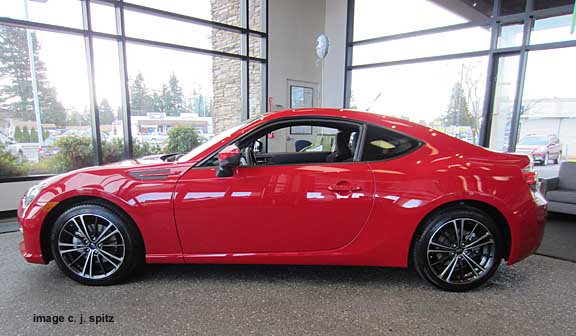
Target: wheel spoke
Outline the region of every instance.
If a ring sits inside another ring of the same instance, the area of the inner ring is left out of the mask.
[[[119,264],[116,264],[105,255],[103,254],[101,254],[104,259],[114,266],[115,269],[119,267]],[[103,252],[102,250],[101,252]]]
[[[94,261],[93,258],[94,260],[94,251],[91,251],[90,255],[89,272],[89,277],[92,278],[93,276],[92,270]]]
[[[84,251],[70,263],[68,265],[69,267],[75,264],[81,257],[87,253],[88,252]]]
[[[101,269],[104,274],[106,273],[106,271],[102,262],[100,258],[100,255],[96,255],[96,258],[99,265]]]
[[[432,241],[429,243],[439,247],[443,248],[449,251],[454,251],[455,249],[449,246],[448,246],[434,242],[435,241]]]
[[[84,247],[77,247],[79,248],[75,248],[64,250],[60,250],[60,254],[62,255],[66,253],[74,252],[78,252],[87,249]]]
[[[70,243],[66,243],[58,242],[59,246],[77,247],[79,247],[79,244]],[[81,247],[85,247],[83,244]]]
[[[120,262],[122,262],[123,259],[113,255],[113,254],[110,253],[104,250],[100,250],[102,249],[98,250],[104,255],[105,255],[116,260]]]
[[[450,262],[443,271],[440,275],[440,278],[443,278],[446,273],[447,272],[448,272],[453,263],[456,261],[457,257],[455,255]]]
[[[486,238],[491,236],[491,235],[488,231],[486,234],[467,245],[463,247],[466,249],[470,248]]]
[[[447,250],[428,250],[428,253],[454,253],[453,251]]]
[[[469,261],[482,272],[486,271],[485,270],[484,268],[477,263],[471,258],[465,254],[463,254],[464,258],[468,260]]]
[[[108,238],[117,233],[119,233],[119,231],[117,229],[115,230],[110,233],[106,235],[102,238],[100,240],[96,241],[96,245],[97,244],[101,243],[107,240]]]
[[[87,267],[90,261],[90,258],[92,254],[92,251],[88,252],[88,257],[87,255],[86,260],[83,267],[81,274],[83,276],[85,275]]]
[[[464,260],[468,265],[471,270],[472,270],[476,277],[479,277],[479,274],[474,267],[468,260],[465,256],[464,259]]]
[[[82,227],[84,230],[89,241],[92,241],[92,237],[91,237],[90,233],[87,228],[84,219],[84,215],[81,215],[79,216]]]
[[[76,238],[82,240],[84,239],[83,236],[79,236],[75,234],[77,233],[72,233],[65,229],[63,229],[63,232],[74,238]]]
[[[465,248],[465,250],[470,250],[479,248],[486,245],[494,244],[495,243],[492,239],[490,240],[485,242],[477,245],[473,245],[475,246]]]
[[[455,268],[458,263],[459,258],[457,257],[455,257],[455,259],[452,265],[452,267],[446,279],[446,281],[450,282],[450,279],[453,273]]]
[[[460,219],[460,231],[459,241],[458,243],[460,247],[463,244],[464,240],[464,225],[465,221],[464,219]]]
[[[85,239],[89,240],[89,238],[88,236],[82,229],[76,221],[75,217],[74,219],[73,217],[71,220],[74,224],[78,230],[82,235],[84,238]]]
[[[449,255],[445,256],[439,259],[430,265],[432,267],[433,267],[438,264],[442,262],[451,257],[452,256]]]
[[[466,236],[466,240],[470,239],[470,238],[474,233],[478,225],[478,223],[476,222],[473,228]]]
[[[458,247],[460,244],[460,237],[457,225],[455,220],[452,221],[455,232],[456,243]]]
[[[110,223],[100,234],[98,238],[96,239],[96,243],[99,243],[100,242],[103,235],[107,232],[109,228],[113,227],[114,225]]]

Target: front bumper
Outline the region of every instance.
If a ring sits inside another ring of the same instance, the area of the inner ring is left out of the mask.
[[[47,264],[48,262],[42,252],[41,241],[41,230],[42,224],[48,212],[42,207],[36,204],[31,204],[25,211],[22,207],[22,201],[20,204],[18,211],[18,219],[24,239],[19,245],[20,253],[28,262],[38,264]]]

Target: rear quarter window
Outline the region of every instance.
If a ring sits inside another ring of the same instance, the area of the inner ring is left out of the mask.
[[[386,128],[372,125],[368,125],[362,155],[362,161],[377,161],[390,159],[404,155],[418,148],[422,143],[417,140],[407,136],[390,130]]]

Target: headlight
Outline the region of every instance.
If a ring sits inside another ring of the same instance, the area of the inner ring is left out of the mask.
[[[40,184],[35,185],[28,190],[25,195],[24,200],[24,206],[25,208],[29,206],[32,202],[38,195],[40,192],[47,184],[43,182],[39,183]]]

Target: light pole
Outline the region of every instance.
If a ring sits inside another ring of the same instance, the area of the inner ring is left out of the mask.
[[[43,146],[43,137],[40,108],[37,80],[36,71],[32,33],[30,29],[26,29],[29,56],[31,77],[32,83],[34,106],[35,113],[36,119],[36,125],[38,136],[40,146]],[[23,0],[24,2],[25,17],[27,21],[29,21],[28,0]],[[48,0],[30,0],[33,1],[42,2],[44,3]]]

